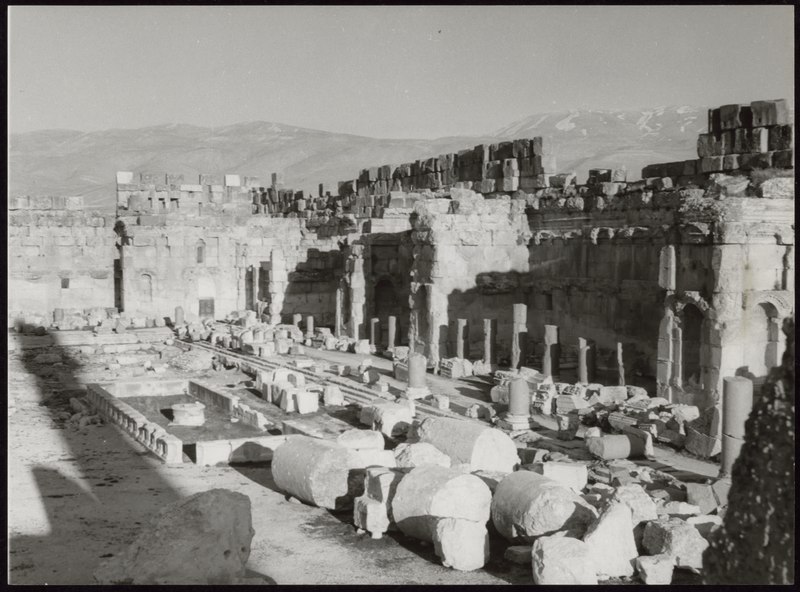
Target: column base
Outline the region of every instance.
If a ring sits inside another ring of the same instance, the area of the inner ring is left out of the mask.
[[[407,399],[412,400],[422,399],[428,397],[431,393],[429,387],[407,387],[405,391],[402,396]]]
[[[515,432],[526,432],[537,426],[530,416],[513,415],[506,412],[501,418],[497,420],[495,427],[506,431]]]

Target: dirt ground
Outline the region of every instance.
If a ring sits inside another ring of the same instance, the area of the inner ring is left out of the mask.
[[[69,397],[79,395],[82,384],[110,378],[101,361],[77,357],[60,366],[9,359],[9,399],[14,413],[9,417],[8,477],[9,583],[16,584],[83,585],[92,583],[92,573],[103,559],[115,555],[132,542],[142,526],[163,505],[192,494],[214,488],[228,488],[250,496],[255,534],[248,566],[250,573],[280,584],[483,584],[530,583],[530,568],[510,564],[501,559],[507,544],[501,540],[492,540],[492,559],[483,570],[465,573],[442,567],[430,546],[394,533],[374,541],[367,534],[359,535],[352,524],[352,517],[289,501],[275,488],[268,466],[200,467],[190,463],[168,467],[112,425],[91,425],[81,429],[66,427],[59,415],[69,414]],[[209,379],[227,383],[248,378],[234,371],[217,374]]]

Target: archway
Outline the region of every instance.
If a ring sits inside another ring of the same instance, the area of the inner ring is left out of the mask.
[[[703,344],[702,331],[704,317],[701,311],[693,304],[685,304],[680,316],[681,328],[681,381],[683,390],[699,391],[703,389],[702,378],[702,348]]]
[[[752,379],[758,383],[762,382],[772,367],[779,364],[780,329],[777,309],[773,304],[765,302],[749,308],[743,313],[739,334],[742,347],[742,364],[737,373]]]
[[[379,346],[385,346],[388,342],[388,317],[393,316],[397,318],[396,333],[397,344],[403,342],[403,334],[402,327],[406,324],[402,314],[403,312],[398,292],[392,281],[387,278],[382,278],[375,286],[373,300],[373,315],[379,319],[380,332],[379,341]]]

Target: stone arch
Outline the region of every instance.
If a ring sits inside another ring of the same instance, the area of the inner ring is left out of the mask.
[[[772,368],[780,363],[781,349],[781,317],[780,312],[773,302],[765,299],[745,309],[739,326],[739,339],[742,350],[742,358],[741,365],[735,373],[749,378],[760,384]]]

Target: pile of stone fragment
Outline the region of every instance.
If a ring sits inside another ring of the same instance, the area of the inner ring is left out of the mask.
[[[315,327],[313,316],[309,315],[305,320],[305,331],[300,328],[302,318],[300,314],[295,315],[293,324],[273,324],[259,320],[256,312],[251,310],[228,313],[223,323],[209,319],[174,325],[178,339],[186,339],[190,341],[207,341],[214,345],[256,355],[266,358],[278,354],[303,355],[305,347],[367,355],[376,353],[376,346],[367,339],[356,340],[346,336],[335,337],[328,327]]]
[[[333,440],[292,434],[274,453],[271,472],[277,486],[290,496],[306,503],[339,512],[352,510],[354,526],[376,539],[391,531],[432,544],[443,565],[465,571],[483,568],[490,556],[490,531],[499,534],[509,545],[504,555],[508,561],[530,565],[535,584],[596,583],[603,580],[637,577],[647,583],[670,583],[674,569],[700,572],[709,534],[720,525],[726,491],[722,486],[701,483],[684,484],[665,473],[627,461],[576,461],[560,453],[540,450],[530,459],[531,449],[520,449],[505,432],[481,423],[451,418],[426,418],[420,422],[377,424],[373,430],[352,429]],[[367,405],[361,412],[365,416],[376,412]]]
[[[45,315],[34,313],[9,313],[9,327],[13,327],[17,333],[27,334],[44,335],[50,331],[89,330],[99,334],[115,332],[119,333],[127,329],[162,327],[166,326],[166,319],[159,317],[149,317],[143,314],[132,314],[120,313],[116,307],[94,307],[85,309],[73,308],[54,308],[52,315]]]
[[[574,383],[554,382],[550,376],[546,376],[531,368],[522,367],[519,371],[495,371],[494,378],[496,384],[490,392],[491,401],[505,406],[509,404],[510,383],[517,377],[523,377],[528,382],[530,397],[530,415],[550,417],[557,422],[559,439],[572,440],[580,432],[586,440],[590,450],[608,460],[619,457],[632,445],[634,450],[650,451],[654,441],[687,451],[703,458],[710,458],[721,452],[721,440],[715,436],[720,419],[718,411],[713,408],[701,411],[697,406],[670,402],[662,397],[650,397],[644,388],[636,386],[607,386],[597,383]],[[625,434],[625,438],[613,438],[604,434]],[[634,444],[613,445],[627,439]],[[595,434],[598,439],[586,438]]]

